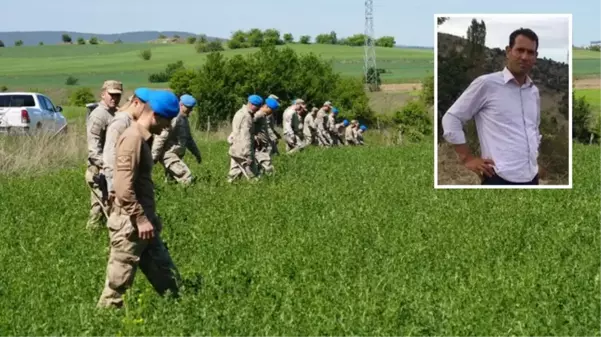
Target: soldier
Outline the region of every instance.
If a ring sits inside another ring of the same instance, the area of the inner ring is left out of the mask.
[[[358,145],[364,145],[363,134],[367,129],[368,128],[364,125],[361,125],[358,130],[356,136]]]
[[[269,97],[265,100],[265,104],[261,108],[254,116],[255,144],[256,145],[255,152],[255,158],[257,166],[257,172],[263,171],[266,174],[270,174],[274,172],[271,157],[271,148],[272,144],[269,135],[267,123],[267,119],[272,115],[273,111],[279,107],[279,103],[273,98]]]
[[[278,145],[278,140],[281,139],[281,135],[275,130],[275,123],[274,114],[272,113],[271,115],[267,116],[266,120],[268,133],[272,144],[271,145],[271,155],[277,155],[279,154]],[[279,98],[275,95],[272,94],[268,96],[268,98],[272,98],[276,100],[279,106],[280,105],[281,105]]]
[[[339,143],[344,145],[348,145],[346,141],[345,140],[345,130],[348,125],[349,127],[349,121],[345,119],[343,122],[339,123],[336,124],[336,136],[338,139]]]
[[[230,183],[243,175],[249,180],[257,177],[252,168],[254,160],[254,154],[255,146],[254,137],[253,118],[255,113],[263,103],[263,99],[257,95],[252,95],[248,97],[248,103],[240,108],[235,114],[232,121],[232,132],[228,137],[230,161],[230,170],[228,176],[228,182]]]
[[[109,124],[113,118],[119,104],[123,90],[122,83],[114,80],[108,80],[104,82],[101,91],[101,100],[87,118],[86,123],[88,154],[88,163],[85,175],[85,179],[91,190],[91,205],[87,227],[90,229],[100,228],[102,218],[106,219],[107,214],[104,214],[104,206],[103,195],[100,183],[104,164],[103,161],[103,150],[106,138],[106,131]]]
[[[313,107],[311,112],[307,113],[303,121],[303,131],[305,143],[304,141],[304,147],[316,144],[316,139],[315,135],[316,133],[315,122],[314,122],[316,114],[318,110],[316,107]]]
[[[300,99],[296,99],[293,104],[284,111],[283,115],[283,119],[284,135],[286,142],[286,151],[290,154],[299,151],[301,148],[301,140],[300,135],[302,134],[299,128],[299,120],[300,118],[299,113],[304,107],[304,100]]]
[[[350,124],[351,125],[346,126],[345,132],[345,136],[346,144],[354,146],[354,145],[358,145],[357,139],[356,136],[357,128],[358,124],[356,120],[352,120]]]
[[[193,177],[189,168],[182,160],[187,148],[194,155],[199,165],[202,161],[202,157],[199,149],[191,134],[189,122],[189,116],[196,104],[195,98],[190,95],[183,95],[180,99],[180,112],[178,116],[172,120],[171,127],[164,130],[153,142],[152,151],[154,162],[160,161],[165,170],[166,180],[174,180],[184,185],[192,183]]]
[[[103,291],[97,303],[97,307],[122,307],[124,294],[132,286],[138,265],[159,295],[164,295],[168,290],[177,296],[181,277],[160,236],[163,225],[156,212],[155,192],[152,177],[153,164],[150,143],[152,134],[156,134],[169,125],[171,119],[179,113],[178,98],[172,93],[165,90],[151,90],[148,96],[147,104],[137,120],[128,127],[119,138],[116,145],[116,160],[114,176],[115,198],[107,224],[110,242],[110,250],[106,272],[106,279]]]
[[[321,109],[319,109],[317,113],[314,121],[316,128],[316,136],[320,147],[327,147],[331,146],[331,138],[329,133],[326,128],[327,117],[327,113],[331,110],[332,104],[330,101],[326,101],[323,105]]]
[[[338,132],[336,122],[336,118],[338,114],[338,109],[334,107],[333,107],[331,112],[327,117],[326,128],[327,126],[327,131],[330,135],[331,143],[333,146],[337,146],[340,142],[340,140],[338,136]]]
[[[150,94],[151,89],[145,88],[138,88],[134,91],[134,95],[129,98],[127,105],[123,107],[117,112],[107,128],[106,136],[106,140],[103,151],[103,160],[104,164],[103,171],[106,179],[108,192],[111,197],[114,195],[113,180],[113,176],[115,156],[115,146],[120,135],[131,125],[133,121],[137,120],[142,112],[147,108],[146,103]]]

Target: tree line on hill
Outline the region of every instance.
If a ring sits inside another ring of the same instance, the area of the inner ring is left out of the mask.
[[[286,33],[281,36],[280,30],[274,29],[267,29],[262,31],[256,27],[247,31],[238,30],[233,32],[227,44],[228,48],[233,49],[260,47],[264,45],[279,45],[295,43],[294,36],[290,33]],[[322,44],[356,46],[361,46],[365,44],[366,34],[358,34],[345,38],[339,39],[335,31],[325,34],[320,34],[315,37],[315,44]],[[374,43],[376,46],[392,48],[396,42],[393,36],[384,36],[375,40]],[[301,44],[311,44],[311,36],[307,35],[301,35],[297,42]]]

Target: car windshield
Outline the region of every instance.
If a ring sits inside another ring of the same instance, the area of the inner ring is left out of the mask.
[[[0,108],[5,107],[35,107],[35,101],[33,95],[15,94],[17,95],[0,95]]]

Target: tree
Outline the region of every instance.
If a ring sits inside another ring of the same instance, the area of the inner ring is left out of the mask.
[[[1,39],[0,41],[0,47],[5,47],[5,45],[3,41]]]
[[[392,36],[383,36],[376,40],[376,46],[383,47],[391,48],[395,46],[396,42],[394,37]]]
[[[294,41],[293,35],[291,33],[288,33],[284,34],[283,38],[285,43],[290,44],[288,43],[293,43]]]
[[[197,38],[193,36],[191,36],[187,38],[187,43],[190,44],[194,44],[196,42]]]
[[[247,35],[244,31],[240,30],[236,30],[232,35],[229,41],[228,42],[228,48],[233,49],[247,48],[250,45],[247,41]]]
[[[86,43],[85,39],[83,37],[79,37],[77,40],[77,43],[80,45],[85,45]]]
[[[278,30],[274,29],[268,29],[263,32],[263,41],[261,45],[281,45],[285,42],[280,38],[280,33]]]
[[[300,37],[299,42],[302,44],[310,44],[311,37],[308,35],[304,35]]]
[[[163,34],[159,34],[158,39],[166,39],[167,37]]]
[[[72,43],[72,39],[70,35],[66,34],[62,34],[61,40],[62,38],[63,43]]]
[[[22,40],[18,40],[14,42],[14,45],[17,46],[21,46],[23,45],[23,41]]]
[[[89,41],[89,44],[96,45],[100,42],[98,40],[97,37],[91,37]]]
[[[437,17],[437,25],[441,25],[442,24],[450,19],[449,17]]]

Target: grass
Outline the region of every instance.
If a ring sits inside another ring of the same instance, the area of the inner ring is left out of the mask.
[[[580,90],[576,90],[576,96],[581,97],[585,97],[587,101],[591,104],[591,106],[597,109],[598,111],[601,107],[601,90],[599,89],[578,89]]]
[[[79,85],[95,87],[106,78],[117,78],[132,86],[146,85],[149,73],[160,71],[169,63],[181,60],[188,66],[196,67],[202,65],[207,54],[197,54],[192,45],[181,44],[177,45],[142,44],[122,44],[120,45],[91,45],[35,46],[15,48],[3,48],[0,55],[0,74],[0,84],[10,87],[52,87],[63,86],[67,76],[71,75],[80,79]],[[378,66],[390,71],[382,75],[382,80],[387,83],[410,82],[418,81],[431,71],[433,66],[433,51],[416,49],[377,48]],[[299,53],[313,52],[333,61],[336,70],[347,76],[362,76],[364,63],[363,58],[364,52],[362,47],[319,45],[305,45],[295,44],[289,46]],[[256,48],[223,51],[225,56],[255,52]],[[139,56],[139,52],[145,49],[152,49],[152,58],[148,61],[143,61]]]
[[[126,309],[120,312],[97,312],[94,307],[103,285],[108,250],[106,232],[88,233],[85,228],[89,195],[83,179],[85,151],[73,163],[37,176],[26,174],[0,177],[0,195],[4,196],[0,218],[0,255],[2,259],[0,291],[0,335],[359,335],[599,335],[600,313],[599,300],[599,148],[574,145],[574,190],[473,191],[438,191],[433,189],[431,143],[399,147],[375,145],[376,132],[368,132],[369,147],[324,150],[312,149],[292,157],[279,156],[275,160],[277,175],[256,184],[225,185],[228,167],[227,146],[224,141],[198,142],[205,159],[200,166],[188,159],[191,168],[200,178],[200,183],[187,189],[162,183],[162,168],[155,168],[158,209],[165,223],[164,238],[187,284],[179,303],[157,297],[142,274],[138,274],[132,291],[126,296]]]

